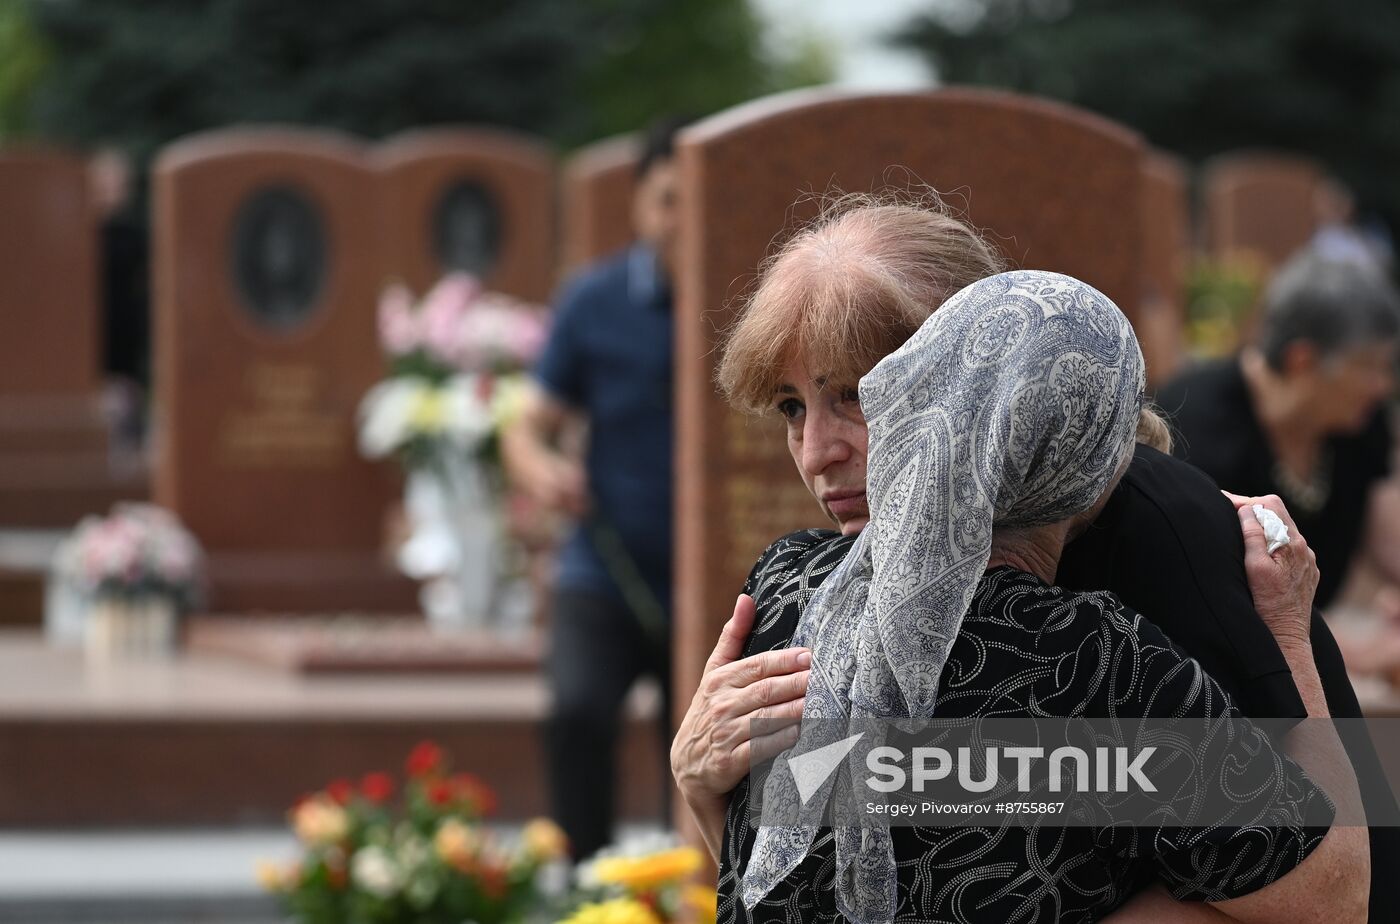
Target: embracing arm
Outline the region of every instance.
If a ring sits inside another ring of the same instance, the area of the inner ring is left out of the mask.
[[[673,777],[716,863],[720,863],[725,821],[731,792],[746,775],[752,763],[775,755],[795,743],[807,685],[810,652],[800,648],[779,649],[741,658],[746,640],[752,628],[756,612],[753,598],[742,593],[704,669],[701,682],[673,740],[670,756]],[[752,738],[751,725],[757,719],[791,723],[768,735]]]
[[[1326,720],[1330,717],[1309,639],[1312,598],[1318,581],[1315,557],[1278,497],[1234,498],[1245,538],[1245,566],[1258,610],[1277,639],[1311,719],[1300,724],[1285,741],[1285,751],[1306,771],[1310,779],[1328,794],[1337,809],[1336,820],[1320,844],[1295,869],[1253,893],[1215,903],[1215,907],[1237,921],[1250,922],[1294,921],[1333,924],[1360,924],[1366,920],[1369,900],[1370,872],[1369,842],[1354,772],[1334,728]],[[1262,530],[1251,508],[1256,502],[1274,511],[1287,525],[1293,541],[1270,556]]]

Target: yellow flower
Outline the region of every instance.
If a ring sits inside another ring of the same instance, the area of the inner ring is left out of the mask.
[[[527,823],[523,831],[522,840],[527,854],[534,859],[543,861],[562,858],[566,853],[568,845],[567,838],[563,831],[552,821],[545,819],[535,819]]]
[[[287,892],[295,887],[300,875],[300,870],[297,864],[282,864],[267,860],[258,860],[255,867],[255,876],[259,887],[268,892],[275,893]]]
[[[682,903],[684,907],[692,912],[694,924],[714,924],[717,916],[717,891],[713,887],[696,883],[692,883],[685,886],[682,893]]]
[[[426,433],[439,433],[446,429],[448,419],[446,394],[441,390],[433,388],[423,388],[414,394],[414,400],[409,410],[410,427],[415,431]]]
[[[678,882],[698,871],[702,864],[702,857],[697,849],[689,847],[680,847],[653,854],[637,857],[610,857],[596,861],[592,873],[599,883],[619,885],[632,892],[649,891],[661,886]]]
[[[434,838],[434,848],[437,855],[444,863],[462,870],[471,864],[481,844],[480,836],[469,826],[457,818],[447,818],[441,824]]]
[[[582,906],[561,924],[662,924],[660,918],[646,905],[633,899],[624,898],[598,903],[588,903]]]
[[[293,826],[298,839],[307,844],[313,846],[334,844],[343,840],[348,833],[349,821],[344,809],[326,796],[316,796],[301,803],[293,811]]]

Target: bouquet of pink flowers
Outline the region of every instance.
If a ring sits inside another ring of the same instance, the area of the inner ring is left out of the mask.
[[[202,587],[204,556],[197,541],[180,523],[174,515],[156,505],[121,502],[108,517],[86,517],[57,551],[56,573],[90,599],[115,598],[166,597],[174,600],[180,608],[189,608],[197,601]]]
[[[380,340],[389,359],[390,375],[368,392],[361,406],[360,448],[369,457],[381,457],[398,452],[411,468],[430,462],[444,452],[490,458],[494,454],[496,433],[519,411],[524,379],[522,374],[542,348],[547,332],[547,315],[542,309],[498,293],[485,292],[475,278],[463,273],[448,274],[416,305],[412,293],[401,284],[390,284],[381,297],[378,314]]]

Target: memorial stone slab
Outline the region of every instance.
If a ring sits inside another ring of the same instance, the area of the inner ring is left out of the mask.
[[[1204,166],[1202,182],[1205,222],[1210,251],[1217,259],[1240,259],[1260,261],[1265,272],[1282,264],[1311,238],[1319,224],[1318,198],[1330,181],[1320,165],[1306,158],[1268,152],[1244,152],[1216,157]]]
[[[155,499],[179,515],[210,553],[211,608],[220,611],[410,610],[414,585],[396,576],[381,556],[386,511],[401,492],[393,464],[364,460],[356,450],[355,411],[362,396],[385,371],[375,325],[375,305],[384,274],[377,178],[360,145],[338,135],[295,129],[228,129],[187,138],[164,150],[155,168],[155,398],[160,431],[155,480]]]
[[[570,158],[565,168],[562,189],[563,215],[563,263],[565,271],[569,272],[626,246],[634,239],[631,205],[636,170],[640,157],[640,137],[630,134],[602,140],[579,150]]]
[[[949,90],[867,96],[808,90],[753,102],[692,125],[679,139],[681,230],[677,317],[677,396],[676,703],[688,705],[704,662],[753,562],[768,542],[796,528],[828,525],[798,476],[777,420],[751,421],[729,410],[712,386],[720,333],[731,323],[760,263],[784,230],[815,213],[813,196],[834,185],[855,192],[920,179],[965,207],[970,221],[993,233],[1009,258],[1021,267],[1057,270],[1083,278],[1109,295],[1131,315],[1140,299],[1143,145],[1136,135],[1108,121],[1062,105],[995,92]]]
[[[100,388],[100,330],[96,216],[89,195],[86,162],[75,154],[53,148],[0,149],[0,286],[0,395],[65,397],[90,400]]]
[[[391,138],[376,149],[374,157],[383,178],[388,271],[417,292],[424,293],[443,275],[453,270],[469,272],[481,279],[486,287],[537,303],[546,301],[554,282],[555,260],[554,196],[556,175],[551,150],[535,140],[498,130],[453,128],[413,131]]]

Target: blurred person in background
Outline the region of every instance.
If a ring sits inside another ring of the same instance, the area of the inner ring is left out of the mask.
[[[576,858],[588,856],[610,842],[614,812],[615,754],[623,704],[631,685],[645,673],[661,683],[663,740],[669,741],[672,479],[672,279],[677,217],[673,139],[684,121],[668,118],[650,128],[638,167],[632,213],[637,240],[632,246],[589,267],[567,283],[559,297],[553,330],[536,369],[526,411],[504,438],[503,449],[510,476],[539,503],[578,521],[559,555],[552,615],[552,643],[546,666],[553,704],[546,732],[552,808]],[[582,461],[560,444],[582,424],[588,428]]]
[[[115,146],[98,149],[88,161],[89,188],[100,235],[104,338],[104,370],[111,381],[107,392],[119,439],[125,445],[138,445],[144,433],[145,392],[149,385],[150,330],[149,317],[149,236],[134,198],[131,162],[125,152]]]
[[[1158,394],[1158,402],[1174,418],[1175,452],[1233,491],[1282,496],[1317,554],[1321,576],[1315,602],[1324,609],[1335,601],[1352,565],[1364,559],[1390,584],[1400,584],[1400,491],[1391,475],[1393,442],[1386,404],[1394,392],[1400,345],[1400,294],[1377,262],[1340,257],[1334,250],[1312,247],[1280,269],[1266,291],[1261,320],[1251,340],[1237,356],[1198,367],[1177,378]],[[1355,638],[1340,638],[1350,666],[1359,672],[1384,671],[1400,666],[1400,626],[1386,626],[1384,637],[1360,646]]]

